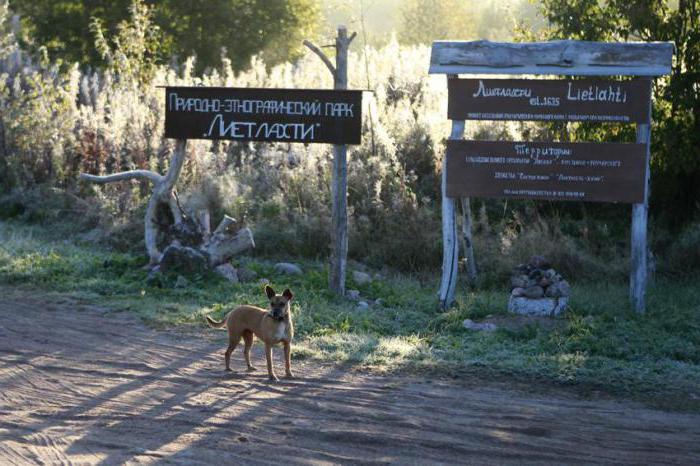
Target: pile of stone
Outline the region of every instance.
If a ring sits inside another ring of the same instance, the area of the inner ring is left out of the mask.
[[[509,310],[518,314],[535,315],[558,315],[566,308],[571,290],[568,282],[562,278],[545,258],[541,256],[533,256],[527,264],[521,264],[514,268],[510,281],[511,287],[511,293],[509,301]]]

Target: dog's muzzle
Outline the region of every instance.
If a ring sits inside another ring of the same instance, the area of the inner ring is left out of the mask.
[[[271,318],[277,321],[282,321],[286,318],[287,314],[286,313],[282,314],[280,314],[268,313],[267,315]]]

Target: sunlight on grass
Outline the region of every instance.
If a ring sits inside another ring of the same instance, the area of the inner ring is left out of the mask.
[[[309,260],[298,260],[305,273],[297,277],[276,274],[273,261],[241,257],[242,262],[279,289],[290,287],[296,295],[292,306],[296,335],[294,357],[333,361],[382,372],[427,368],[431,370],[478,370],[563,383],[602,387],[617,394],[676,393],[681,397],[696,392],[700,382],[700,289],[695,283],[660,283],[649,290],[649,313],[639,316],[629,309],[626,284],[575,284],[570,312],[544,326],[536,321],[508,326],[505,290],[497,288],[472,291],[460,286],[455,307],[444,313],[436,311],[435,291],[437,284],[397,275],[360,285],[350,280],[349,286],[359,289],[364,299],[382,301],[365,309],[328,291],[326,272],[322,264]],[[159,286],[146,285],[145,257],[119,253],[73,241],[58,240],[41,227],[0,222],[0,284],[33,287],[66,294],[86,302],[137,313],[150,325],[161,327],[186,324],[204,327],[204,314],[219,318],[241,303],[267,306],[260,280],[232,285],[214,274],[188,278],[185,287],[175,287],[176,277],[167,275]],[[461,322],[465,319],[497,319],[499,328],[494,333],[465,330]]]

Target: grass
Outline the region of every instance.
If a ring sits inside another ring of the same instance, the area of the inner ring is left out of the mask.
[[[614,395],[633,397],[674,408],[700,410],[700,286],[696,281],[679,282],[661,281],[649,287],[647,313],[641,316],[630,311],[625,283],[575,284],[569,313],[553,322],[519,320],[506,316],[506,289],[470,291],[461,286],[454,309],[441,314],[436,308],[437,278],[428,281],[402,276],[386,277],[361,286],[349,279],[349,288],[359,289],[364,298],[381,299],[381,303],[362,310],[354,302],[335,296],[326,289],[327,275],[322,265],[313,261],[297,261],[306,272],[301,276],[282,276],[275,274],[272,261],[244,257],[239,261],[278,288],[290,287],[296,293],[293,310],[298,337],[295,357],[328,360],[375,371],[435,371],[445,374],[471,373],[486,377],[513,377],[521,381],[572,385],[591,393],[601,391]],[[68,294],[95,304],[136,312],[152,326],[192,325],[203,326],[203,315],[210,313],[220,318],[232,305],[243,302],[266,305],[260,281],[232,285],[213,275],[189,278],[187,286],[175,287],[175,277],[167,277],[160,287],[146,285],[145,257],[117,253],[72,239],[58,240],[55,233],[41,227],[0,221],[0,283],[33,287]],[[465,318],[496,321],[499,330],[489,333],[466,330],[461,325]]]

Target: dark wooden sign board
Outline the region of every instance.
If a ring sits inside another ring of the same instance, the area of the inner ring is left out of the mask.
[[[507,79],[451,79],[448,83],[448,118],[455,120],[522,120],[545,121],[577,121],[635,123],[644,123],[650,121],[649,108],[650,88],[643,80],[623,81],[584,79],[543,80]]]
[[[250,141],[320,143],[343,144],[361,144],[361,132],[362,91],[342,90],[278,89],[206,87],[166,87],[165,98],[166,107],[165,124],[165,137],[179,139],[217,139]]]
[[[452,198],[465,197],[509,198],[555,200],[638,203],[644,200],[645,144],[601,143],[550,143],[451,140],[447,144],[447,195]]]

